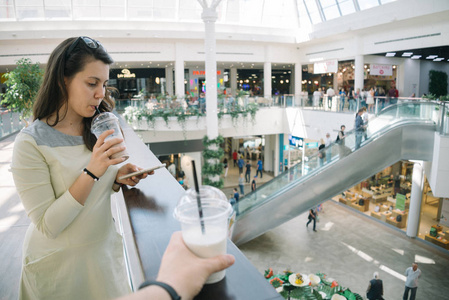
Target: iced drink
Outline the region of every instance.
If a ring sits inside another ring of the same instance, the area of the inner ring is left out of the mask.
[[[108,112],[104,112],[99,114],[92,119],[91,131],[97,138],[104,132],[111,129],[114,129],[114,133],[106,137],[105,141],[109,140],[109,139],[118,137],[124,139],[120,128],[118,118],[112,113]],[[126,150],[126,149],[122,151],[114,154],[109,158],[113,159],[121,157],[130,158]],[[124,142],[119,143],[112,147],[117,147],[126,146]]]
[[[207,186],[200,187],[200,192],[203,215],[204,232],[203,232],[200,220],[196,195],[195,189],[188,190],[178,203],[175,209],[174,215],[176,219],[180,221],[181,225],[183,240],[191,251],[199,257],[207,258],[226,253],[226,243],[228,235],[228,219],[232,211],[232,207],[227,200],[225,195],[219,190],[215,188]],[[225,270],[213,274],[207,279],[206,284],[216,283],[225,277]]]

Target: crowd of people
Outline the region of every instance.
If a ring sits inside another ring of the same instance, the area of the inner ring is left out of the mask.
[[[324,87],[316,88],[313,92],[309,103],[314,108],[322,108],[325,104],[324,100],[326,95],[328,99],[330,99],[337,95],[338,104],[337,107],[340,111],[344,111],[347,106],[347,111],[356,111],[358,107],[366,107],[369,113],[375,113],[376,100],[378,104],[378,111],[389,105],[396,104],[399,96],[398,90],[393,84],[390,89],[386,92],[384,88],[380,86],[375,86],[367,87],[361,90],[360,88],[355,89],[352,87],[346,88],[342,88],[338,91],[336,91],[330,86],[326,91]],[[329,109],[332,103],[328,100],[327,104]]]

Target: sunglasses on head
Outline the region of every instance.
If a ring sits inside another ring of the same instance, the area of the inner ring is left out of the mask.
[[[100,47],[101,45],[101,43],[91,38],[84,36],[80,36],[82,37],[78,37],[70,46],[67,50],[66,53],[66,59],[70,56],[76,47],[79,43],[81,41],[88,47],[92,49],[96,49]]]

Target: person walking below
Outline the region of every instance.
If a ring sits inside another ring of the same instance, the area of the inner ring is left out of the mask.
[[[408,300],[409,291],[411,291],[411,293],[410,300],[415,300],[418,284],[418,277],[419,279],[421,275],[421,271],[422,270],[418,269],[418,263],[414,262],[411,267],[407,268],[405,272],[406,277],[405,288],[403,296],[403,300]]]
[[[312,221],[313,219],[313,231],[316,232],[316,212],[312,209],[310,209],[309,212],[308,220],[309,220],[306,225],[307,228],[308,226]]]
[[[224,172],[224,177],[227,177],[228,169],[228,159],[225,157],[223,161],[223,165],[225,173]]]
[[[245,163],[244,162],[243,157],[240,157],[238,161],[239,174],[243,174],[243,168]]]
[[[246,171],[245,178],[247,183],[250,183],[251,167],[250,161],[248,159],[247,162],[246,167]]]
[[[238,204],[240,196],[236,188],[233,189],[234,195],[235,203],[234,207],[236,212],[236,215],[239,215],[239,204]]]
[[[379,279],[379,274],[378,272],[374,272],[372,281],[371,279],[370,281],[367,290],[367,296],[368,300],[384,300],[383,295],[383,284],[381,279]]]
[[[320,144],[318,148],[318,153],[319,163],[320,167],[324,165],[324,163],[325,155],[326,155],[324,150],[325,146],[324,141],[323,139],[320,139]]]
[[[243,197],[244,193],[244,175],[242,174],[240,174],[239,179],[239,183],[240,193]]]
[[[256,189],[256,181],[255,181],[257,177],[257,175],[255,176],[254,177],[251,183],[251,190],[253,193]]]
[[[257,163],[258,168],[257,166],[256,176],[258,176],[260,172],[260,177],[261,179],[263,176],[262,172],[263,168],[263,163],[260,157]]]
[[[235,168],[237,164],[238,154],[236,150],[234,150],[232,154],[233,162],[234,162],[234,166]]]
[[[326,155],[326,161],[327,163],[331,161],[332,152],[331,145],[333,141],[332,140],[330,136],[330,133],[326,133],[325,142],[326,152],[325,157]]]

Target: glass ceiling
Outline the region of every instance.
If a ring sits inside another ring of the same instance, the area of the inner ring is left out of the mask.
[[[191,22],[195,23],[202,22],[201,16],[202,8],[197,0],[48,0],[0,0],[0,21],[46,21],[111,20],[172,22]],[[316,24],[391,2],[396,0],[221,0],[218,9],[218,17],[217,24],[223,24],[278,28],[306,28]]]

